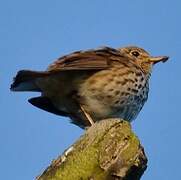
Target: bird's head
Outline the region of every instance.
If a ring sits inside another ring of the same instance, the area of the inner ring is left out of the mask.
[[[154,65],[159,62],[165,62],[170,58],[167,56],[155,56],[155,57],[150,55],[148,52],[141,48],[134,46],[129,46],[127,47],[121,48],[119,49],[123,55],[127,57],[132,61],[138,65],[145,73],[150,73],[153,65]]]

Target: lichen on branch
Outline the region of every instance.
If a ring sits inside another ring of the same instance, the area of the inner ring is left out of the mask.
[[[144,152],[139,140],[136,135],[132,132],[130,124],[128,122],[118,119],[107,119],[96,123],[87,130],[84,135],[80,137],[78,141],[74,144],[60,156],[55,160],[51,164],[37,179],[38,180],[100,180],[109,180],[113,179],[128,180],[139,180],[146,169],[147,165],[147,159]]]

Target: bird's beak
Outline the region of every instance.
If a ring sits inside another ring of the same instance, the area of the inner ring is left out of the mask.
[[[158,56],[156,57],[152,57],[148,60],[151,62],[154,64],[155,64],[162,61],[162,62],[166,62],[169,58],[168,56]]]

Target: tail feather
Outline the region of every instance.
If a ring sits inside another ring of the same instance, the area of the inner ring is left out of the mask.
[[[30,103],[35,106],[41,109],[54,114],[62,116],[68,116],[68,113],[60,110],[56,108],[48,97],[40,96],[39,97],[35,97],[28,100],[29,102]]]
[[[40,91],[40,90],[37,86],[35,80],[36,82],[37,78],[39,78],[47,76],[49,74],[46,72],[42,72],[26,70],[23,70],[19,71],[14,79],[13,83],[11,84],[11,88],[9,88],[13,91]]]

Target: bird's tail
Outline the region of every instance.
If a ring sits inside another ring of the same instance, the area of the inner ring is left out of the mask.
[[[19,71],[14,79],[13,83],[11,84],[11,88],[9,88],[13,91],[42,91],[37,87],[36,83],[36,81],[39,77],[40,78],[44,77],[50,74],[47,72],[42,72],[26,70],[22,70],[20,71]]]

